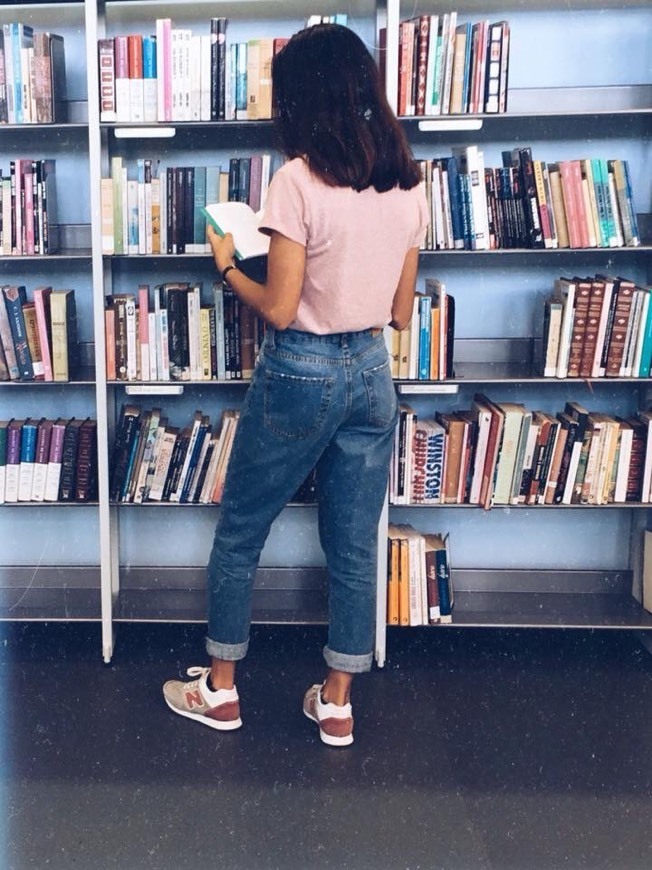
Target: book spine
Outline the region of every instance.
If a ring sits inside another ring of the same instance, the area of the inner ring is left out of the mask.
[[[74,495],[74,500],[78,502],[86,502],[96,498],[97,469],[97,439],[96,432],[97,426],[96,421],[87,418],[80,428],[76,462],[77,466]]]
[[[21,446],[23,421],[15,421],[9,423],[7,435],[6,460],[5,499],[6,503],[14,503],[18,502],[19,485],[20,475],[20,466]]]
[[[64,438],[66,427],[65,421],[57,420],[53,425],[52,429],[51,440],[45,489],[44,497],[44,501],[49,502],[54,502],[58,501]]]
[[[25,300],[25,292],[24,287],[12,286],[6,286],[1,289],[4,294],[7,312],[20,379],[25,380],[34,380],[34,370],[27,337],[26,326],[22,306]]]
[[[53,425],[53,421],[44,419],[40,421],[38,428],[31,496],[31,501],[38,502],[43,502],[45,498],[45,492],[52,431]]]

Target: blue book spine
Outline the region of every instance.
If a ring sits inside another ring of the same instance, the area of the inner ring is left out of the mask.
[[[468,112],[469,108],[469,98],[471,71],[472,28],[471,22],[466,22],[466,29],[465,53],[464,64],[464,71],[462,95],[462,113]]]
[[[640,238],[637,218],[633,195],[633,190],[632,188],[628,160],[622,160],[626,184],[626,196],[631,224],[632,236],[632,245],[636,246],[640,245]]]
[[[469,250],[475,250],[476,246],[475,228],[471,196],[471,182],[468,174],[462,173],[458,176],[461,182],[462,200],[462,209],[464,230],[465,248]]]
[[[615,217],[613,211],[609,189],[608,179],[609,179],[607,164],[606,160],[600,158],[598,161],[600,173],[600,182],[602,186],[607,218],[609,245],[615,247],[617,238]]]
[[[209,427],[207,424],[201,424],[197,437],[193,446],[192,453],[189,461],[186,475],[179,501],[182,503],[188,503],[190,491],[192,486],[193,479],[203,444],[206,432]]]
[[[455,249],[464,249],[464,230],[458,178],[458,172],[457,161],[455,157],[450,157],[445,163],[447,172],[451,217],[454,245]]]
[[[207,173],[207,168],[204,166],[197,166],[194,171],[194,228],[193,235],[195,253],[201,253],[206,243],[206,220],[202,210],[207,203],[206,195]]]
[[[431,296],[423,296],[419,301],[419,345],[418,380],[426,380],[430,378],[430,358],[431,336]]]
[[[441,617],[450,616],[452,612],[452,605],[450,593],[450,573],[448,563],[447,555],[445,550],[441,549],[436,551],[436,561],[437,577],[440,605],[440,613]]]
[[[602,182],[601,174],[600,161],[595,158],[591,158],[591,168],[598,212],[600,236],[600,247],[609,247],[609,227],[604,186]]]
[[[37,433],[38,429],[36,424],[29,421],[26,421],[22,428],[22,433],[20,449],[20,463],[32,463],[35,461],[37,437]]]
[[[156,54],[156,39],[153,37],[143,37],[142,44],[143,68],[143,79],[154,79],[157,77]]]
[[[138,422],[134,427],[133,436],[129,448],[129,453],[126,471],[119,497],[119,501],[127,501],[132,475],[134,472],[135,459],[138,449],[140,438],[144,436],[142,429],[143,425],[142,420],[139,426]]]
[[[208,166],[206,169],[206,190],[205,192],[206,204],[218,203],[219,199],[219,189],[221,166]]]
[[[22,75],[21,48],[22,36],[22,25],[18,23],[11,23],[11,30],[12,41],[13,77],[14,100],[15,114],[15,124],[23,124]]]
[[[652,363],[652,299],[650,299],[650,303],[648,307],[646,322],[644,330],[644,334],[639,371],[638,376],[644,378],[649,377]]]

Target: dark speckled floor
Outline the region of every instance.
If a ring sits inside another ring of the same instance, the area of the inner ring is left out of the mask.
[[[387,668],[358,679],[355,689],[356,743],[347,751],[321,746],[313,726],[299,713],[303,689],[321,674],[322,629],[255,628],[250,656],[238,675],[245,725],[241,731],[224,735],[171,714],[161,701],[160,684],[193,664],[203,664],[200,626],[122,626],[113,664],[102,665],[97,625],[1,625],[0,630],[0,827],[1,870],[116,868],[127,870],[290,868],[447,868],[611,868],[629,870],[652,868],[652,658],[626,633],[416,631],[390,634]]]

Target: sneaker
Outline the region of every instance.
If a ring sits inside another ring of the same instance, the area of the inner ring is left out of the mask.
[[[213,691],[206,685],[210,668],[192,667],[186,672],[189,676],[198,678],[188,682],[173,680],[166,682],[163,687],[164,698],[168,706],[177,714],[203,723],[212,728],[219,730],[234,730],[241,727],[239,697],[236,688]]]
[[[341,706],[323,701],[321,695],[323,684],[315,684],[305,694],[303,705],[303,712],[310,719],[318,724],[320,737],[325,744],[332,746],[349,746],[353,741],[353,725],[352,708],[350,703]]]

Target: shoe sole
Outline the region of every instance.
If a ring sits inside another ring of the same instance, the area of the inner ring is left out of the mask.
[[[353,734],[350,734],[343,737],[338,737],[330,735],[323,731],[317,718],[303,708],[304,715],[311,721],[315,723],[319,726],[319,736],[323,743],[330,746],[350,746],[353,742]]]
[[[214,720],[202,714],[198,714],[187,711],[180,710],[171,704],[166,697],[164,699],[167,705],[173,712],[180,716],[191,719],[207,726],[215,730],[226,731],[236,730],[242,726],[242,721],[240,717],[237,720],[227,721]]]

